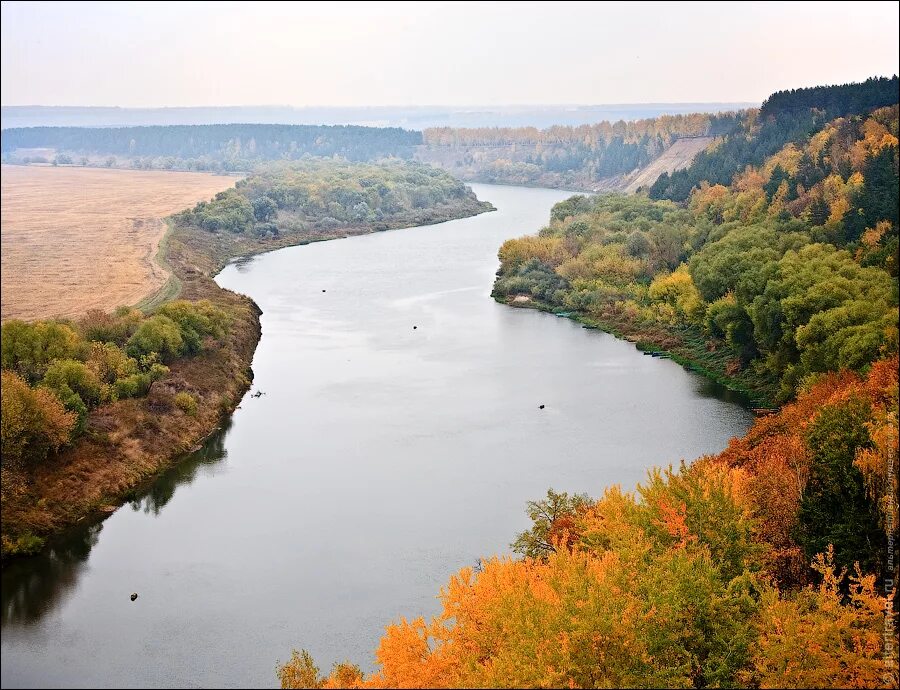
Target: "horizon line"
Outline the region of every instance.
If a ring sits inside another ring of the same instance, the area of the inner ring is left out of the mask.
[[[762,101],[664,101],[642,102],[592,103],[533,103],[475,104],[456,105],[440,104],[406,105],[395,104],[377,105],[294,105],[272,104],[234,105],[210,105],[138,106],[57,104],[53,105],[39,104],[0,104],[1,108],[85,108],[127,110],[170,110],[215,108],[228,109],[251,108],[275,108],[299,110],[312,109],[372,109],[385,108],[408,109],[441,108],[445,109],[476,108],[484,109],[497,108],[583,108],[631,106],[710,105],[749,105],[760,104]]]

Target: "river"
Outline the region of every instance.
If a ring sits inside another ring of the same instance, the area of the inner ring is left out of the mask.
[[[752,415],[716,385],[670,361],[643,356],[633,345],[552,315],[498,305],[489,296],[501,242],[538,229],[548,221],[550,207],[567,192],[474,184],[477,195],[494,203],[498,211],[447,223],[288,248],[229,265],[217,278],[220,285],[250,295],[261,306],[263,336],[253,362],[255,384],[227,426],[204,447],[100,524],[80,527],[41,556],[11,564],[2,575],[2,685],[12,686],[125,687],[276,686],[275,664],[288,658],[292,647],[306,647],[325,671],[337,660],[351,659],[369,671],[383,626],[394,619],[438,612],[437,590],[452,572],[487,555],[508,552],[508,545],[527,524],[525,501],[542,497],[548,488],[599,495],[610,483],[632,489],[650,466],[718,451],[750,425]]]

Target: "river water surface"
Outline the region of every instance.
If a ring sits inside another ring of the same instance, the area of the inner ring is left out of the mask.
[[[129,687],[276,686],[275,664],[288,658],[292,647],[307,647],[325,671],[336,660],[351,659],[370,671],[382,626],[394,619],[438,612],[437,590],[452,572],[487,555],[506,552],[516,533],[528,527],[524,504],[552,488],[597,495],[610,483],[632,489],[649,466],[718,451],[751,422],[751,414],[708,381],[668,361],[644,356],[630,344],[553,315],[502,306],[489,299],[499,246],[505,239],[536,231],[548,220],[550,207],[567,192],[474,184],[478,197],[493,202],[498,211],[447,223],[284,249],[230,265],[216,279],[224,287],[251,295],[262,308],[263,336],[254,359],[255,384],[228,425],[199,451],[101,524],[77,529],[44,555],[12,564],[2,575],[2,685],[13,686]]]

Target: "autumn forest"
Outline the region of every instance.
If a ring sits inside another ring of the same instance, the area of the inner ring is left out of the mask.
[[[0,424],[0,686],[7,687],[557,688],[898,688],[898,580],[900,408],[900,33],[896,3],[627,3],[535,2],[69,3],[2,2]]]

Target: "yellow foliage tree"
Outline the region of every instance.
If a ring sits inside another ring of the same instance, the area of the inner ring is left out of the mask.
[[[867,248],[872,249],[878,246],[884,236],[890,231],[892,226],[890,222],[885,220],[877,223],[875,228],[867,228],[863,233],[861,237],[861,243]]]
[[[896,661],[885,657],[885,630],[895,617],[889,601],[878,595],[874,576],[855,574],[847,579],[846,571],[836,572],[830,551],[817,557],[813,565],[822,580],[817,587],[810,586],[793,595],[780,596],[777,590],[764,591],[760,615],[756,624],[758,635],[754,651],[754,670],[751,681],[763,688],[896,688],[898,681]],[[841,586],[846,582],[850,590],[847,603]]]
[[[803,151],[799,149],[795,144],[790,143],[785,146],[777,153],[767,159],[763,169],[764,174],[766,181],[770,178],[775,167],[779,166],[791,176],[796,176],[799,169],[800,162],[803,156]]]
[[[26,464],[33,464],[44,459],[49,452],[57,450],[68,442],[78,419],[74,413],[66,411],[62,404],[53,393],[43,388],[31,389],[23,378],[12,372],[3,371],[0,389],[0,445],[2,449],[2,460],[5,467],[20,467]]]
[[[750,628],[746,621],[755,611],[753,577],[745,571],[755,569],[747,510],[737,500],[742,472],[720,464],[653,474],[637,496],[611,489],[584,514],[576,513],[578,539],[571,543],[561,534],[558,548],[539,559],[494,558],[484,562],[480,573],[464,567],[441,592],[442,614],[431,620],[402,620],[388,627],[376,654],[380,671],[361,681],[351,674],[349,679],[363,687],[685,687],[732,684],[739,670],[750,664]],[[279,672],[284,688],[301,681],[313,687],[348,686],[336,668],[328,678],[311,681],[314,665],[305,653],[297,653]]]
[[[717,224],[724,221],[725,210],[732,195],[731,191],[726,187],[720,184],[710,185],[707,181],[703,181],[699,186],[692,191],[689,201],[689,208],[695,215],[708,218]]]
[[[654,279],[649,288],[649,295],[652,300],[665,304],[672,308],[678,321],[700,324],[704,317],[706,305],[692,279],[686,264],[681,264],[674,272]]]
[[[537,259],[543,263],[555,268],[571,257],[562,238],[543,236],[527,236],[521,238],[508,240],[504,242],[499,251],[499,259],[506,265],[517,267],[533,258]]]
[[[840,222],[850,208],[850,196],[851,186],[844,182],[843,178],[837,174],[833,173],[822,181],[822,195],[825,202],[829,205],[830,211],[829,222]]]

